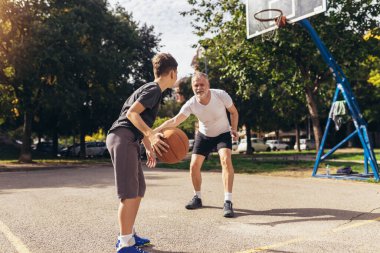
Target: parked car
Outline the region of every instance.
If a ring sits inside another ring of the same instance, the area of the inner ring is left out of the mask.
[[[269,146],[270,145],[265,144],[263,140],[258,138],[251,138],[251,141],[253,152],[268,151],[270,151],[271,150]],[[240,153],[246,152],[247,148],[247,143],[246,139],[242,139],[238,146],[237,151]]]
[[[34,150],[35,150],[42,153],[50,153],[50,155],[53,151],[53,142],[39,142],[39,144],[38,142],[34,148]]]
[[[189,151],[192,151],[194,146],[194,139],[189,139]]]
[[[266,144],[270,147],[272,151],[281,150],[287,150],[289,149],[289,145],[278,140],[270,140],[266,141]]]
[[[58,154],[57,156],[60,157],[71,157],[76,156],[75,151],[75,149],[78,145],[79,147],[79,144],[75,144],[67,147],[62,148]]]
[[[310,139],[300,139],[300,149],[303,150],[309,150],[314,149],[316,148],[315,141]],[[294,147],[295,150],[297,150],[297,144],[295,144]]]
[[[53,154],[54,150],[54,147],[53,142],[49,141],[43,141],[36,144],[31,147],[36,151],[41,152],[39,153]],[[62,146],[58,144],[57,150],[59,154],[60,153],[62,149]]]
[[[86,151],[86,157],[107,156],[108,155],[108,151],[105,142],[87,142],[85,143]],[[80,154],[80,145],[77,145],[73,150],[73,152],[75,156],[79,156]]]

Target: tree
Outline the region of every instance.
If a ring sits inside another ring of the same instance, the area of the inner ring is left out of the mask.
[[[0,84],[13,90],[18,102],[19,113],[24,117],[24,129],[23,146],[19,161],[31,162],[30,143],[33,119],[38,120],[34,127],[41,135],[47,133],[53,137],[54,143],[58,143],[58,132],[75,134],[79,133],[82,145],[81,152],[84,156],[84,138],[86,134],[96,130],[100,127],[108,128],[120,110],[121,105],[130,94],[146,80],[150,79],[152,75],[149,68],[150,60],[158,46],[159,39],[153,35],[153,28],[145,26],[139,28],[130,15],[123,8],[119,7],[112,11],[108,10],[107,2],[102,0],[89,0],[67,1],[49,0],[43,1],[35,0],[29,1],[23,0],[13,1],[8,0],[0,2],[0,34],[3,39],[0,49]]]
[[[19,104],[20,113],[23,117],[24,121],[23,126],[23,143],[19,160],[23,162],[31,162],[31,154],[30,150],[33,113],[38,103],[41,96],[42,89],[49,84],[50,76],[49,69],[42,67],[49,56],[42,53],[46,46],[43,42],[50,34],[45,22],[48,18],[47,8],[49,7],[45,1],[15,1],[5,0],[0,3],[0,35],[2,42],[0,49],[0,83],[5,86],[12,87]]]

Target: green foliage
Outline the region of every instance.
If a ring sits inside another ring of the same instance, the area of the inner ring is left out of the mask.
[[[169,117],[171,118],[175,116],[180,111],[181,105],[173,99],[169,98],[171,99],[167,99],[163,102],[165,103],[161,105],[158,115],[160,117]]]
[[[195,130],[197,119],[194,115],[190,115],[190,117],[180,125],[178,127],[185,132],[188,137],[190,138],[194,138]],[[166,121],[170,119],[172,117],[157,117],[152,128],[156,128],[162,124]]]
[[[179,129],[180,128],[186,133],[189,138],[193,139],[195,134],[196,126],[197,122],[198,122],[197,118],[193,115],[190,115],[188,119],[179,125]]]
[[[152,128],[154,129],[158,127],[166,121],[170,119],[170,117],[166,117],[160,118],[162,117],[157,117],[154,123]]]
[[[80,135],[82,143],[86,134],[90,134],[100,128],[108,129],[117,116],[124,101],[133,91],[145,82],[152,79],[150,60],[158,48],[159,39],[153,33],[153,28],[145,25],[139,27],[126,10],[120,7],[109,11],[107,1],[101,0],[60,1],[54,0],[41,1],[37,0],[28,1],[24,0],[15,1],[5,0],[0,2],[0,35],[2,42],[0,49],[0,83],[5,87],[13,89],[20,115],[25,121],[24,141],[26,149],[33,130],[39,137],[50,136],[55,142],[59,134],[68,135]],[[6,122],[3,126],[5,129],[15,127]],[[7,107],[1,107],[1,118]],[[0,101],[5,101],[1,93]]]
[[[370,56],[368,58],[368,62],[367,62],[370,68],[369,79],[368,77],[368,82],[376,87],[380,88],[380,57]],[[380,47],[380,43],[379,41],[379,45]]]

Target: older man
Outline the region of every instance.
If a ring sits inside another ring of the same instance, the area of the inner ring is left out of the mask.
[[[185,103],[178,114],[173,118],[165,122],[155,130],[160,130],[169,127],[176,127],[188,118],[192,113],[198,118],[199,124],[199,130],[196,136],[190,166],[190,172],[195,194],[191,201],[186,206],[187,209],[196,209],[202,207],[201,192],[201,186],[202,180],[200,171],[204,160],[213,149],[217,148],[222,167],[222,176],[225,196],[224,200],[223,217],[233,217],[234,215],[232,204],[232,193],[234,174],[234,170],[231,157],[232,144],[231,135],[236,141],[238,138],[237,130],[238,120],[238,112],[231,98],[225,91],[218,89],[211,89],[207,75],[197,71],[192,78],[192,89],[195,95]],[[230,114],[231,126],[228,119],[226,108]]]

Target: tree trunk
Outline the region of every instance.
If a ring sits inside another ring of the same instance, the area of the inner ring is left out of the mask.
[[[53,148],[52,153],[55,157],[58,153],[58,131],[57,127],[54,127],[53,132],[53,137],[52,135],[53,143]]]
[[[83,106],[81,110],[80,129],[80,157],[85,158],[86,156],[86,152],[85,137],[88,129],[89,119],[90,110],[89,109],[87,106]]]
[[[32,122],[33,114],[31,109],[26,109],[24,115],[23,133],[21,150],[19,158],[19,162],[26,163],[31,163],[32,161],[31,148],[31,134]]]
[[[246,136],[247,148],[246,153],[247,155],[251,155],[253,152],[251,141],[251,127],[249,123],[247,123],[245,124],[246,130]]]
[[[280,130],[276,130],[275,132],[275,136],[276,140],[279,140],[280,138]]]
[[[316,150],[319,150],[320,143],[322,136],[322,130],[321,130],[319,118],[318,113],[318,109],[314,98],[313,93],[310,87],[306,86],[305,90],[306,94],[306,97],[307,105],[310,115],[312,122],[313,130],[316,146]]]
[[[80,157],[84,158],[86,157],[86,153],[85,138],[85,132],[82,127],[80,135]]]
[[[298,123],[295,124],[296,134],[296,142],[295,142],[298,152],[300,152],[301,151],[300,146],[300,128]]]
[[[353,131],[353,121],[352,123],[351,121],[347,123],[347,128],[346,132],[347,130],[346,134],[347,136],[351,134]],[[351,138],[347,143],[347,147],[352,148],[354,145],[354,138]]]

